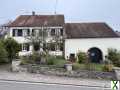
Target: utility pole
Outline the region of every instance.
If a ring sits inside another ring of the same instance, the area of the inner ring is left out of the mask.
[[[55,11],[54,13],[56,16],[57,12],[57,8],[58,0],[56,0],[55,5]]]

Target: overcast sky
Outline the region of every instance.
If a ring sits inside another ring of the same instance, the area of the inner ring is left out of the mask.
[[[109,24],[114,30],[119,30],[120,32],[120,0],[58,0],[57,9],[57,14],[64,14],[65,16],[66,22],[105,22]],[[57,0],[0,0],[0,24],[1,24],[9,20],[13,20],[18,16],[21,14],[31,14],[32,11],[36,11],[37,14],[54,14],[55,8],[55,1]]]

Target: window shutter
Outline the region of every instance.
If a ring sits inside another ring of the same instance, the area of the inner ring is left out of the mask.
[[[15,36],[15,29],[13,29],[12,36]]]

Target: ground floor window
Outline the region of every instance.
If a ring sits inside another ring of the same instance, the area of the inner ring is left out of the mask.
[[[22,51],[29,51],[30,47],[31,46],[27,43],[23,43],[25,44],[22,44]]]
[[[59,50],[62,51],[64,50],[64,45],[65,44],[61,43],[59,45]]]
[[[63,45],[65,44],[61,43],[57,43],[59,44],[53,43],[46,43],[48,44],[44,45],[44,50],[45,48],[51,51],[58,51],[56,50],[63,51],[64,50],[64,46]]]

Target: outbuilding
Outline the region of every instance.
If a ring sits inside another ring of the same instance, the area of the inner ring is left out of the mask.
[[[65,26],[66,33],[65,46],[65,58],[67,59],[69,57],[75,57],[78,52],[80,51],[88,53],[88,54],[90,58],[93,62],[99,62],[103,60],[104,60],[104,59],[108,52],[108,48],[114,48],[118,50],[120,50],[120,40],[119,36],[115,33],[116,32],[111,29],[113,28],[111,28],[105,23],[66,23]]]

